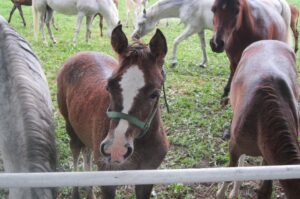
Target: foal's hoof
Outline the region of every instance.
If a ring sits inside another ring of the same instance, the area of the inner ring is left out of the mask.
[[[229,97],[223,97],[220,102],[220,104],[222,108],[226,106],[229,102]]]
[[[230,129],[225,129],[223,133],[222,138],[224,140],[229,140],[230,138]]]

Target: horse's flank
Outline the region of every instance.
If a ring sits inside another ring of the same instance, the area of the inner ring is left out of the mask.
[[[28,43],[13,30],[8,25],[3,18],[0,18],[0,58],[1,62],[0,69],[0,110],[1,114],[0,119],[0,149],[4,164],[4,168],[6,172],[50,172],[56,170],[56,151],[51,99],[46,78],[39,62]],[[40,198],[42,194],[44,198],[54,198],[54,189],[13,189],[10,192],[10,198]]]
[[[234,162],[240,155],[244,154],[254,156],[262,156],[268,165],[300,164],[300,150],[297,138],[299,130],[298,97],[298,92],[297,75],[295,61],[295,56],[291,48],[279,41],[261,41],[253,44],[244,51],[243,55],[232,81],[232,90],[230,96],[230,100],[233,108],[234,114],[231,127],[232,135],[230,142],[230,150],[231,158]],[[280,180],[288,199],[295,199],[299,197],[300,184],[299,180]],[[269,59],[264,59],[267,55]],[[264,189],[260,194],[266,191]],[[237,166],[233,164],[229,166]],[[262,198],[269,198],[265,196]]]

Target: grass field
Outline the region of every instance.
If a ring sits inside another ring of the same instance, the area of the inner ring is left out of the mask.
[[[173,41],[183,29],[183,25],[173,19],[168,27],[163,22],[158,25],[166,37],[168,42],[169,51],[166,61],[167,80],[166,84],[168,101],[171,109],[169,114],[163,108],[163,119],[171,146],[167,156],[160,168],[196,168],[226,166],[228,159],[228,142],[220,139],[224,129],[229,127],[232,114],[230,107],[221,108],[219,103],[221,95],[229,74],[229,64],[225,53],[219,54],[213,53],[208,45],[208,41],[212,36],[212,31],[206,31],[207,48],[209,61],[207,68],[197,67],[201,60],[201,53],[197,34],[193,36],[178,46],[178,64],[176,68],[170,68],[169,57]],[[72,43],[76,19],[76,16],[67,16],[55,13],[55,21],[60,30],[54,32],[58,43],[54,46],[48,38],[48,45],[44,45],[41,40],[35,41],[33,35],[31,7],[23,7],[27,24],[25,29],[22,24],[20,16],[16,10],[11,24],[13,28],[19,32],[31,44],[34,51],[40,59],[46,73],[51,91],[54,109],[56,125],[57,146],[59,158],[59,169],[65,171],[72,171],[72,161],[68,143],[69,139],[64,128],[64,122],[57,108],[56,95],[56,76],[59,68],[68,57],[80,51],[99,51],[114,56],[108,36],[100,37],[97,18],[92,26],[92,38],[89,44],[85,43],[85,25],[83,25],[78,40],[78,44],[75,48]],[[217,187],[216,183],[209,183],[186,185],[180,183],[163,186],[155,186],[156,198],[176,199],[209,198],[214,198]],[[253,198],[257,182],[245,182],[242,187],[242,198]],[[0,14],[7,19],[12,5],[9,0],[3,0],[0,4]],[[134,198],[132,185],[118,190],[118,198]],[[59,192],[59,198],[70,198],[71,188],[61,188]],[[125,20],[124,0],[120,2],[120,19]],[[280,192],[280,188],[276,186],[273,198],[284,198]],[[248,165],[258,164],[258,159],[248,158]],[[300,0],[289,0],[289,2],[296,5],[300,10]],[[134,27],[123,28],[129,37]],[[154,33],[154,32],[143,38],[147,43]],[[300,56],[298,52],[296,64],[300,65]],[[100,195],[98,188],[96,195]],[[160,104],[164,107],[162,99]]]

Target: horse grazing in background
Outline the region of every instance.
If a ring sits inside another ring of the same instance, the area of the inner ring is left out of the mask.
[[[103,37],[103,16],[99,13],[98,13],[94,16],[93,21],[98,15],[100,19],[99,24],[100,32],[100,36]],[[113,1],[115,4],[118,9],[119,4],[119,0],[113,0]]]
[[[149,47],[141,42],[130,45],[120,25],[113,30],[111,40],[112,46],[119,56],[119,63],[109,56],[94,52],[84,52],[74,55],[66,61],[61,69],[57,79],[58,91],[57,95],[59,108],[66,122],[66,129],[70,137],[70,146],[73,156],[75,171],[77,167],[78,156],[82,150],[86,170],[91,168],[91,150],[94,155],[94,161],[100,170],[156,169],[162,162],[167,152],[168,144],[160,115],[159,102],[160,91],[164,82],[163,65],[165,56],[167,52],[167,46],[165,38],[162,33],[158,30],[150,42]],[[141,199],[149,198],[153,185],[135,185],[136,198]],[[115,197],[116,186],[102,186],[102,198],[111,199]],[[78,188],[73,188],[73,198],[79,198]],[[92,189],[89,189],[88,199],[93,197]]]
[[[68,15],[77,15],[77,24],[73,40],[73,43],[76,44],[78,35],[80,31],[81,24],[84,16],[86,16],[86,42],[88,42],[91,33],[90,28],[92,22],[93,16],[97,13],[101,13],[106,21],[108,26],[108,35],[110,36],[113,28],[116,27],[119,21],[118,12],[116,7],[112,0],[84,0],[86,1],[78,0],[63,0],[65,1],[57,0],[33,0],[34,30],[37,38],[38,26],[39,25],[38,20],[39,20],[41,27],[40,27],[42,34],[43,41],[46,42],[45,37],[44,28],[44,24],[46,24],[51,40],[56,43],[50,26],[50,22],[53,16],[53,10]]]
[[[294,50],[296,54],[298,50],[298,45],[299,31],[297,30],[299,15],[299,11],[296,6],[290,5],[291,13],[291,28],[293,32],[295,45]]]
[[[15,10],[18,9],[23,22],[24,27],[26,27],[26,21],[25,21],[22,9],[22,5],[29,6],[33,5],[32,4],[32,0],[12,0],[13,6],[12,11],[11,9],[10,15],[8,21],[10,23],[12,16]]]
[[[204,30],[206,29],[213,30],[213,14],[211,10],[214,0],[200,0],[202,1],[194,0],[160,0],[138,17],[136,27],[132,35],[133,39],[138,39],[142,37],[154,29],[159,20],[166,18],[179,18],[184,24],[186,28],[174,41],[172,53],[171,58],[171,63],[173,67],[177,64],[176,52],[178,44],[193,34],[197,33],[199,37],[202,51],[202,61],[200,65],[201,67],[205,67],[207,62],[207,58],[205,38]]]
[[[0,62],[0,121],[0,151],[4,166],[5,172],[13,173],[20,172],[51,172],[56,170],[56,151],[54,125],[50,93],[45,75],[41,66],[36,56],[27,42],[16,32],[8,25],[4,18],[0,16],[0,53],[1,57]],[[36,199],[51,199],[56,198],[56,190],[53,188],[11,188],[9,191],[9,199],[16,199],[32,198]]]
[[[213,51],[219,53],[225,50],[230,62],[230,75],[222,97],[221,104],[225,106],[228,102],[228,94],[230,90],[230,83],[240,59],[243,51],[247,46],[256,41],[266,39],[278,40],[286,42],[289,42],[289,29],[291,17],[291,11],[289,6],[285,0],[275,0],[271,1],[267,0],[215,0],[212,10],[214,14],[214,35],[210,42],[211,47]]]
[[[243,154],[254,156],[262,156],[266,165],[281,165],[300,164],[300,150],[297,138],[299,130],[298,95],[298,90],[296,64],[295,55],[292,49],[286,44],[280,41],[270,40],[264,40],[253,43],[244,51],[239,64],[233,77],[231,85],[230,100],[233,111],[233,118],[231,126],[232,134],[229,145],[230,159],[229,167],[233,167],[237,166],[239,157]],[[288,199],[298,199],[300,195],[300,179],[295,179],[291,180],[279,180]],[[259,199],[267,199],[271,198],[272,188],[272,181],[265,181],[257,192]],[[225,193],[228,183],[226,181],[219,190],[217,194],[217,199],[225,198]],[[238,194],[239,182],[231,192],[229,198],[237,198]]]
[[[138,16],[142,11],[142,9],[146,9],[147,3],[148,0],[125,0],[126,17],[125,25],[128,26],[129,24],[130,13],[134,12],[135,16],[134,23],[135,23],[138,17]]]

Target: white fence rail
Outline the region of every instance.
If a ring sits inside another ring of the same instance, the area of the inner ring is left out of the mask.
[[[300,178],[300,166],[296,165],[290,165],[288,166],[271,166],[249,167],[227,168],[214,168],[192,169],[145,170],[110,171],[92,172],[73,172],[39,173],[4,173],[0,174],[0,187],[4,188],[13,187],[15,188],[20,187],[52,187],[75,186],[125,185],[128,184],[161,184],[182,183],[186,184],[206,182],[235,181],[260,180],[287,179],[291,179]]]

